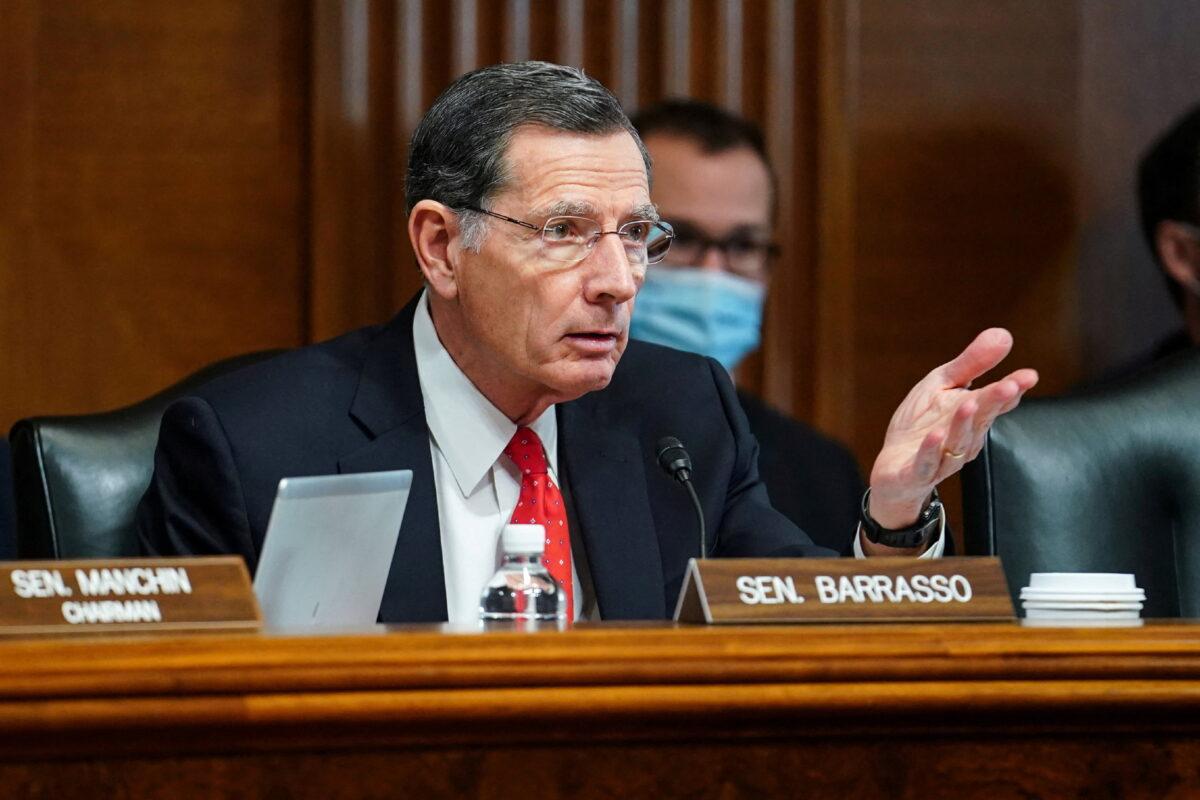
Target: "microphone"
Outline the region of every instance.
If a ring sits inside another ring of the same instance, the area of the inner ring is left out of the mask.
[[[676,437],[663,437],[656,443],[657,461],[664,472],[686,488],[692,501],[698,523],[700,535],[700,559],[706,558],[707,554],[705,522],[702,508],[695,490],[691,482],[692,468],[691,459],[684,445]]]

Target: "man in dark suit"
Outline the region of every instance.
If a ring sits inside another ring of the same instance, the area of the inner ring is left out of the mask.
[[[1196,104],[1178,118],[1152,142],[1140,159],[1137,169],[1137,195],[1140,226],[1147,246],[1171,296],[1182,315],[1182,326],[1144,351],[1074,388],[1085,391],[1126,380],[1154,364],[1178,353],[1200,347],[1200,104]]]
[[[413,136],[406,188],[409,236],[427,288],[386,326],[363,330],[226,375],[172,406],[164,416],[151,485],[139,509],[139,534],[148,553],[238,553],[255,568],[276,485],[285,476],[411,468],[415,478],[379,615],[382,621],[473,620],[480,589],[495,566],[499,530],[531,511],[547,528],[547,563],[574,598],[574,616],[596,611],[603,619],[666,617],[697,543],[687,497],[656,465],[655,442],[676,435],[691,449],[696,484],[715,556],[824,554],[769,505],[755,466],[757,448],[724,370],[711,360],[627,340],[630,314],[647,266],[662,257],[671,237],[649,199],[649,158],[612,94],[578,70],[534,62],[490,67],[461,77],[437,99]],[[919,382],[896,413],[876,463],[862,548],[868,554],[918,553],[939,546],[942,518],[927,513],[933,486],[978,451],[988,425],[1037,380],[1032,370],[1020,370],[980,390],[965,387],[1007,355],[1012,339],[1003,331],[985,331],[958,357]],[[538,457],[532,470],[520,461],[519,447],[531,447]],[[916,545],[899,551],[886,543],[906,541],[916,528]]]
[[[648,270],[631,327],[630,337],[711,356],[732,374],[744,357],[759,347],[762,315],[777,247],[773,242],[777,183],[761,131],[754,124],[720,108],[697,100],[672,98],[641,110],[631,118],[654,162],[653,199],[660,213],[672,223],[676,237],[664,261]],[[773,505],[820,545],[849,552],[865,485],[854,457],[844,446],[739,388],[738,398],[760,447],[759,471]]]
[[[1143,156],[1138,167],[1138,196],[1141,225],[1147,244],[1166,281],[1170,293],[1183,315],[1183,327],[1160,343],[1150,352],[1126,368],[1127,372],[1187,349],[1200,346],[1200,104],[1192,107],[1155,140]]]

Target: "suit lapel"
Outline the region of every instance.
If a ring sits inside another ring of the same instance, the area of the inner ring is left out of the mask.
[[[642,446],[636,434],[602,423],[593,412],[594,406],[588,397],[559,406],[559,460],[565,462],[573,503],[585,546],[601,616],[605,619],[653,619],[666,617],[665,594],[660,553],[646,485]]]
[[[372,439],[366,445],[339,458],[338,467],[341,473],[412,469],[413,481],[380,611],[380,620],[393,621],[434,622],[448,619],[436,496],[429,441],[412,340],[412,324],[417,300],[412,300],[368,347],[350,415]]]

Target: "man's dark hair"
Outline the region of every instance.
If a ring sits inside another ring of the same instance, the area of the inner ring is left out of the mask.
[[[601,135],[627,130],[637,143],[649,173],[650,157],[616,98],[603,85],[577,68],[536,61],[489,66],[466,74],[454,81],[435,101],[416,128],[411,143],[405,190],[407,212],[422,199],[433,199],[461,212],[468,207],[486,208],[486,203],[510,178],[504,156],[515,132],[525,125],[539,125],[566,132]],[[481,215],[463,214],[466,246],[479,246]]]
[[[1151,145],[1140,161],[1138,171],[1138,193],[1142,231],[1156,262],[1162,266],[1156,243],[1156,233],[1159,223],[1168,219],[1200,225],[1200,104],[1179,119]],[[1182,306],[1183,292],[1176,282],[1167,278],[1168,286],[1176,302]]]
[[[671,98],[644,108],[632,116],[632,123],[643,139],[655,134],[676,136],[694,142],[704,154],[717,154],[740,148],[748,148],[758,155],[767,169],[770,178],[773,202],[777,194],[777,179],[767,151],[763,134],[760,128],[752,122],[717,106],[691,98]]]

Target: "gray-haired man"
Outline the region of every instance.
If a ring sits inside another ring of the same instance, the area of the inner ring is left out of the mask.
[[[575,69],[535,62],[489,67],[460,78],[439,97],[414,134],[408,176],[409,235],[427,287],[392,322],[279,357],[215,381],[172,407],[163,418],[154,479],[139,511],[143,545],[152,553],[239,553],[255,567],[276,483],[284,476],[408,468],[415,480],[380,612],[381,621],[474,621],[479,590],[495,567],[498,533],[507,521],[534,518],[548,525],[547,544],[563,584],[574,589],[574,613],[612,619],[665,617],[677,595],[687,561],[697,550],[689,498],[656,466],[655,443],[664,436],[680,437],[692,452],[694,476],[714,556],[762,556],[826,554],[768,504],[753,461],[756,448],[724,369],[706,358],[627,340],[630,316],[648,265],[664,255],[671,236],[650,202],[648,157],[617,102],[602,86]],[[1037,376],[1025,369],[978,391],[964,387],[1007,354],[1010,338],[992,330],[918,384],[897,413],[874,471],[870,514],[885,529],[903,529],[918,520],[934,485],[976,451],[990,420],[1015,404]],[[531,449],[539,463],[532,471],[521,460]],[[906,552],[919,553],[934,539],[927,536]],[[897,552],[867,541],[867,552]]]

